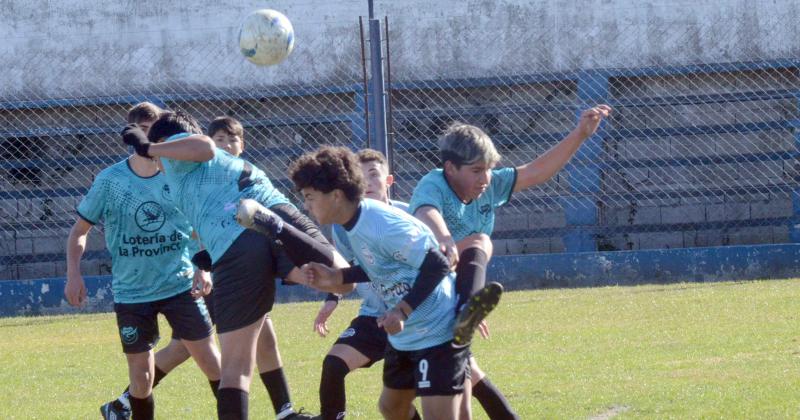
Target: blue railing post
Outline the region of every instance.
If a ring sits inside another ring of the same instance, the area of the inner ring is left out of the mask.
[[[602,156],[605,128],[604,122],[596,133],[584,143],[564,170],[568,178],[570,190],[570,195],[562,198],[562,203],[565,213],[566,224],[568,228],[567,233],[562,237],[566,252],[586,252],[597,251],[595,232],[599,219],[597,203],[597,196],[601,190],[601,177],[600,160]],[[579,105],[576,114],[577,120],[584,109],[594,105],[608,102],[609,77],[605,72],[597,71],[582,71],[578,74],[577,83],[577,95]]]
[[[791,195],[793,211],[793,215],[789,220],[789,238],[792,243],[800,243],[800,185],[795,185]],[[795,163],[800,156],[800,120],[796,119],[792,121],[794,129]],[[798,110],[800,110],[800,92],[795,93],[795,100]]]

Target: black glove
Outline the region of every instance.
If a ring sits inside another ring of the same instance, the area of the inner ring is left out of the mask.
[[[146,134],[135,124],[128,124],[121,133],[123,142],[128,145],[132,146],[138,155],[146,157],[152,157],[147,153],[151,144],[148,139]]]
[[[207,250],[202,250],[197,253],[191,258],[191,262],[197,267],[202,270],[208,272],[212,271],[212,262],[211,257]]]

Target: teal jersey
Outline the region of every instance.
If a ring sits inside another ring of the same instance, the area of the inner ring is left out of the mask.
[[[191,289],[193,272],[189,247],[195,242],[191,238],[192,229],[188,221],[171,200],[165,177],[161,173],[145,178],[134,173],[126,160],[110,166],[98,174],[89,190],[77,207],[78,215],[91,224],[104,223],[106,245],[112,259],[112,291],[116,303],[140,303],[164,299]]]
[[[290,202],[282,193],[275,189],[265,173],[250,163],[221,149],[215,148],[215,155],[211,160],[204,162],[183,161],[161,158],[166,178],[178,208],[185,214],[196,230],[201,241],[208,251],[213,262],[217,261],[245,229],[234,220],[240,199],[250,198],[267,207]]]
[[[475,233],[492,234],[495,222],[495,209],[509,201],[516,181],[516,169],[512,167],[492,170],[491,182],[484,193],[476,199],[466,203],[462,202],[449,185],[442,169],[433,170],[422,178],[414,189],[411,199],[409,211],[413,215],[420,207],[429,206],[436,208],[441,214],[455,242]]]
[[[358,315],[363,316],[378,317],[385,313],[388,309],[377,289],[375,283],[358,283],[356,286],[356,292],[362,300]],[[340,225],[332,225],[332,235],[334,244],[337,250],[348,262],[353,263],[355,259],[350,242],[346,235],[345,229]],[[408,204],[400,201],[390,200],[391,206],[407,212]]]
[[[350,244],[353,259],[367,274],[372,284],[381,297],[386,308],[393,308],[412,288],[419,274],[419,269],[428,251],[438,247],[435,237],[425,224],[403,211],[372,199],[363,199],[360,204],[360,214],[353,228],[344,233]],[[454,273],[444,277],[431,294],[413,311],[405,322],[405,330],[388,338],[393,347],[402,351],[418,350],[438,345],[451,340],[455,317],[456,298],[454,288]]]

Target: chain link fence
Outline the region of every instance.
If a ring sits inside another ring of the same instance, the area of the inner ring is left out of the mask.
[[[573,27],[563,22],[507,18],[517,37],[498,39],[441,35],[437,59],[419,60],[414,56],[434,54],[414,48],[427,34],[416,31],[412,21],[389,16],[389,48],[391,68],[391,140],[396,182],[395,199],[408,200],[418,179],[439,164],[435,139],[453,120],[475,124],[488,131],[504,158],[500,165],[524,165],[561,140],[574,127],[580,110],[602,102],[614,107],[613,115],[559,174],[544,184],[514,195],[511,203],[499,210],[495,234],[496,254],[607,250],[629,250],[788,242],[794,217],[791,195],[798,186],[796,165],[800,48],[771,50],[736,37],[740,30],[721,15],[709,26],[715,33],[699,33],[690,23],[644,33],[638,25],[604,27],[575,37]],[[129,106],[144,100],[194,114],[204,125],[216,116],[231,115],[245,125],[245,158],[262,167],[278,186],[300,204],[285,175],[289,163],[301,153],[329,143],[359,149],[368,143],[358,24],[354,18],[352,32],[342,34],[341,42],[349,46],[334,77],[295,85],[275,86],[265,81],[264,71],[313,72],[291,60],[269,70],[244,63],[235,47],[213,44],[198,46],[204,53],[140,49],[135,53],[116,52],[102,66],[112,72],[115,62],[135,63],[141,71],[112,78],[89,75],[80,59],[71,58],[48,79],[36,81],[36,89],[0,98],[0,280],[64,276],[65,240],[75,219],[74,209],[98,171],[128,155],[117,135]],[[93,233],[82,267],[85,275],[111,273],[103,236]],[[311,56],[326,45],[298,41],[294,55]],[[53,58],[30,53],[21,67],[49,65]],[[62,89],[59,80],[65,75],[82,81],[84,89]],[[211,74],[229,88],[201,84],[199,75]],[[181,62],[181,74],[165,73],[158,64]],[[501,48],[492,60],[481,60],[481,50]],[[759,22],[755,32],[784,23],[772,20]],[[720,41],[713,52],[702,46]]]
[[[504,158],[500,165],[517,166],[530,162],[572,131],[581,111],[602,102],[613,106],[613,114],[594,137],[587,141],[564,170],[544,184],[514,195],[512,202],[500,209],[493,237],[497,253],[531,253],[657,249],[789,242],[794,224],[793,193],[798,186],[797,165],[800,65],[800,45],[795,37],[783,38],[770,29],[792,24],[790,15],[763,13],[758,19],[750,15],[733,18],[730,10],[711,10],[710,6],[685,4],[678,21],[651,21],[648,26],[622,17],[607,25],[591,25],[592,13],[568,23],[523,13],[506,18],[521,25],[514,38],[457,37],[457,31],[440,35],[447,40],[450,34],[456,39],[441,55],[458,63],[447,67],[404,66],[406,49],[392,62],[395,158],[398,197],[408,199],[418,178],[440,162],[435,150],[437,135],[454,120],[475,124],[488,132]],[[483,63],[481,51],[505,50],[500,60]],[[406,45],[414,43],[411,29],[392,25]],[[676,4],[665,4],[653,15],[669,16]],[[692,14],[705,15],[702,26]]]

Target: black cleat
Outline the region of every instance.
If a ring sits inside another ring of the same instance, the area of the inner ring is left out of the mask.
[[[498,304],[503,291],[502,284],[495,282],[489,282],[486,286],[472,295],[457,316],[455,325],[453,330],[454,336],[452,344],[453,348],[460,348],[465,347],[471,344],[474,333],[479,323],[487,317],[488,315]]]
[[[237,222],[242,226],[248,229],[254,230],[274,240],[283,228],[283,219],[270,210],[254,200],[250,199],[244,199],[240,201],[236,217]]]
[[[131,410],[123,406],[117,399],[113,401],[109,402],[100,407],[100,411],[102,416],[104,420],[131,420]]]
[[[293,412],[295,413],[290,414],[286,417],[282,420],[310,420],[321,419],[321,416],[316,416],[306,412],[302,408],[297,412]]]

